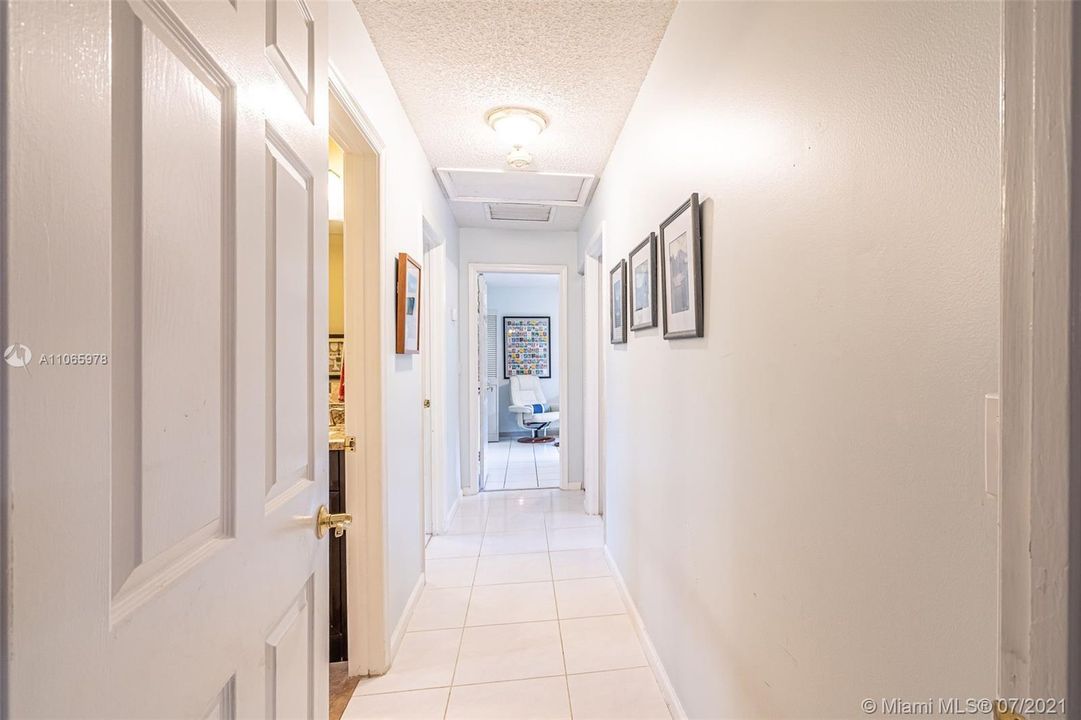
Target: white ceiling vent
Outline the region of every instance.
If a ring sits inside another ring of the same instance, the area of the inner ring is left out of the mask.
[[[552,221],[553,207],[549,205],[544,205],[517,203],[486,203],[486,217],[490,220],[498,220],[527,222],[548,223]]]
[[[594,175],[522,172],[510,171],[437,168],[436,172],[448,199],[453,202],[500,203],[521,203],[545,205],[583,207],[587,201],[595,179]]]

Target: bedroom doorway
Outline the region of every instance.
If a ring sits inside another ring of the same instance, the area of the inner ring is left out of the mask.
[[[559,395],[560,369],[556,360],[559,349],[559,276],[549,273],[485,273],[486,297],[485,335],[486,455],[484,491],[558,488],[560,478]]]
[[[470,442],[476,453],[470,480],[472,492],[566,487],[566,463],[563,428],[566,423],[567,354],[565,268],[548,266],[470,266],[471,305],[476,312],[470,330],[471,386],[476,388],[476,402],[471,404]]]

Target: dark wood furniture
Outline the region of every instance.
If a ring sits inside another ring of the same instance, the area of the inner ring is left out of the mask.
[[[346,560],[345,537],[335,538],[332,533],[330,537],[329,559],[329,662],[345,661],[348,657],[347,646]],[[331,513],[345,513],[345,463],[343,450],[329,450],[329,507]]]

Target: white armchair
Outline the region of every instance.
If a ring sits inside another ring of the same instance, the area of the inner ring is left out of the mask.
[[[535,443],[551,442],[555,439],[542,434],[550,424],[559,420],[559,405],[549,405],[541,388],[539,378],[534,375],[520,375],[510,378],[510,396],[511,402],[510,411],[516,413],[519,426],[531,432],[531,438],[521,438],[518,442]]]

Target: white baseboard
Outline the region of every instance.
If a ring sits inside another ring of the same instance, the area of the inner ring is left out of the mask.
[[[425,585],[425,574],[421,572],[413,589],[400,618],[391,636],[390,649],[390,663],[396,656],[407,629],[413,613]]]
[[[627,609],[629,617],[643,647],[647,661],[652,670],[657,681],[662,695],[671,713],[673,720],[687,720],[687,715],[680,702],[670,679],[650,638],[640,615],[623,578],[611,554],[607,545],[604,546],[604,553]]]

